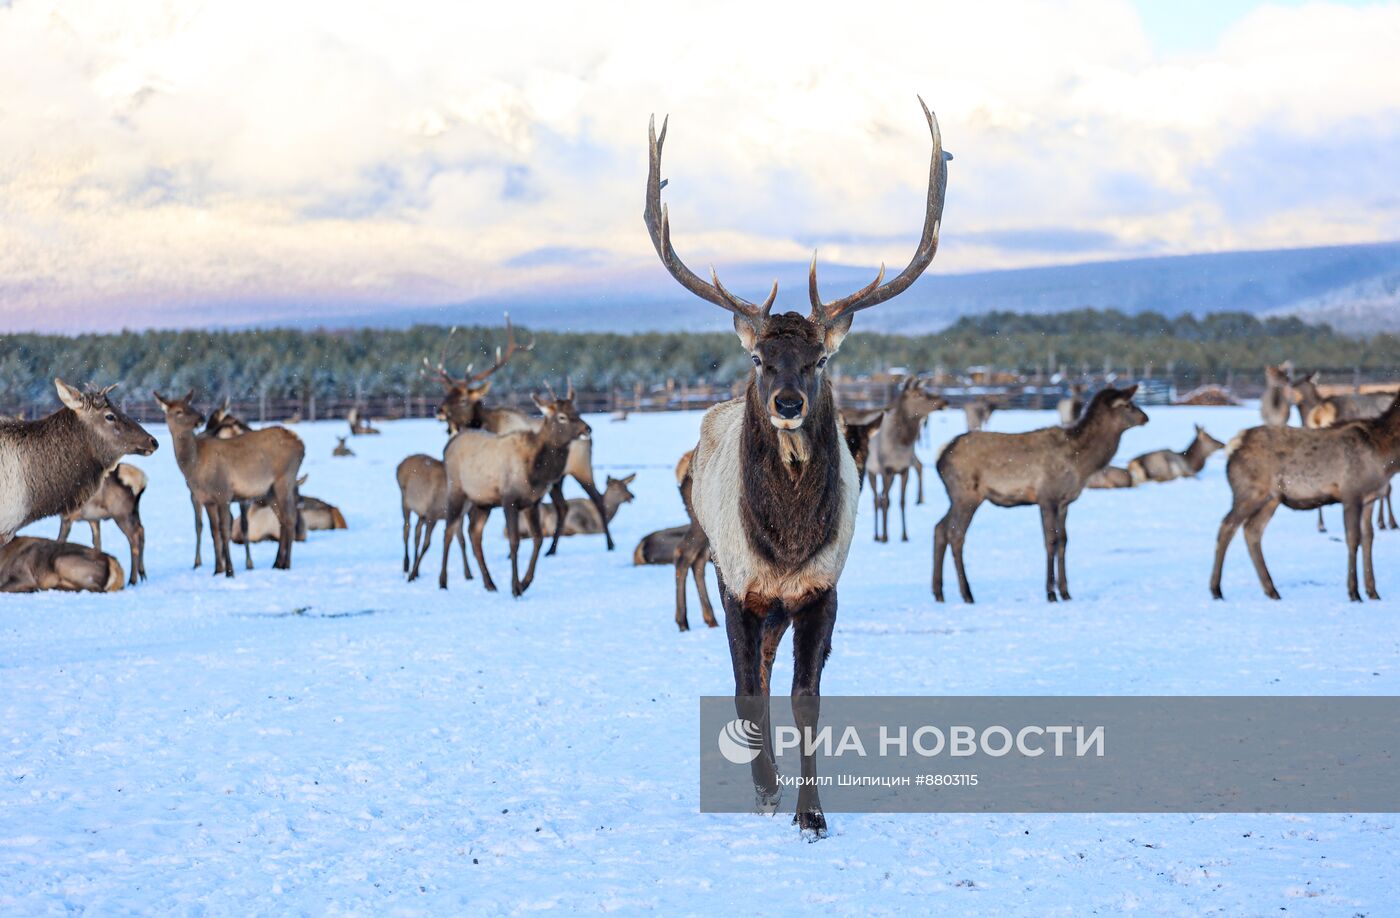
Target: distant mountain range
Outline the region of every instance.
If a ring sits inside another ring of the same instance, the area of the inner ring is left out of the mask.
[[[1115,308],[1128,312],[1157,311],[1170,316],[1237,310],[1259,315],[1296,315],[1308,321],[1327,322],[1347,332],[1400,331],[1400,242],[1176,256],[960,274],[926,274],[898,299],[861,316],[859,326],[865,330],[912,334],[938,331],[963,316],[998,310],[1028,313],[1049,313],[1086,307]],[[417,323],[498,324],[501,311],[508,308],[517,324],[545,330],[631,332],[723,329],[715,308],[686,293],[660,267],[565,287],[545,288],[444,307],[387,309],[305,323],[326,327],[402,327]],[[751,263],[727,267],[721,275],[728,289],[753,299],[762,298],[775,277],[780,281],[778,308],[806,309],[806,265]],[[822,264],[818,273],[825,295],[835,298],[870,281],[872,268]]]

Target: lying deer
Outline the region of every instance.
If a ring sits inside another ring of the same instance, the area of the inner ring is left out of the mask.
[[[17,537],[0,547],[0,592],[24,593],[51,590],[103,592],[114,592],[123,589],[125,577],[120,564],[115,558],[94,548],[36,537]]]
[[[398,465],[396,475],[401,494],[401,507],[403,515],[404,571],[409,582],[417,579],[421,562],[431,543],[432,534],[438,522],[447,518],[447,482],[445,469],[442,461],[425,454],[416,454],[408,457]],[[465,580],[473,579],[467,556],[466,537],[462,527],[457,527],[456,536],[461,551]],[[415,513],[419,519],[413,533],[413,554],[410,562],[410,529],[412,517]]]
[[[205,419],[192,407],[193,389],[181,399],[166,399],[158,393],[152,393],[164,411],[172,435],[177,461],[193,497],[206,511],[215,548],[215,574],[234,575],[230,554],[232,524],[229,502],[257,500],[271,493],[280,524],[279,546],[274,569],[290,569],[296,517],[297,478],[305,450],[299,437],[282,427],[268,427],[228,439],[196,437],[194,431]]]
[[[145,581],[144,556],[145,531],[140,518],[139,508],[141,497],[147,485],[147,477],[141,469],[126,463],[120,463],[107,474],[97,492],[79,507],[62,516],[57,542],[67,542],[73,522],[84,521],[90,523],[93,548],[101,552],[101,521],[113,520],[128,540],[131,556],[130,584],[134,587],[139,579]]]
[[[689,523],[647,533],[640,541],[633,552],[633,562],[635,566],[652,565],[674,565],[676,561],[683,540],[691,528]]]
[[[1352,394],[1322,396],[1316,387],[1318,373],[1314,372],[1291,383],[1297,395],[1302,426],[1312,429],[1332,427],[1350,421],[1375,419],[1389,407],[1394,393]],[[1377,525],[1382,529],[1386,528],[1388,512],[1389,529],[1395,530],[1398,526],[1394,515],[1391,488],[1388,483],[1378,502]],[[1319,532],[1326,532],[1322,509],[1318,507],[1317,526]]]
[[[635,473],[619,480],[608,475],[603,495],[606,517],[600,517],[596,507],[591,500],[580,498],[567,501],[563,535],[568,536],[583,534],[601,534],[604,530],[604,522],[611,522],[622,505],[636,499],[627,487],[635,478]],[[545,513],[542,517],[545,536],[553,536],[558,529],[557,515]],[[521,519],[523,536],[534,536],[527,516]]]
[[[1185,477],[1194,477],[1202,470],[1209,456],[1223,448],[1224,444],[1209,435],[1201,425],[1195,425],[1195,436],[1186,449],[1180,452],[1167,449],[1158,450],[1140,455],[1129,462],[1127,469],[1134,485],[1148,481],[1163,482]]]
[[[1261,416],[1266,426],[1286,426],[1292,409],[1292,391],[1290,385],[1289,372],[1282,366],[1266,366],[1265,371],[1266,385],[1260,404]]]
[[[1068,427],[1074,424],[1084,412],[1086,387],[1083,383],[1076,383],[1071,385],[1069,395],[1060,399],[1057,404],[1057,411],[1059,415],[1061,425]]]
[[[295,542],[305,542],[309,531],[331,531],[348,529],[348,524],[339,508],[321,499],[304,494],[301,490],[309,476],[303,475],[297,481],[297,518],[295,530]],[[233,521],[232,542],[239,544],[277,540],[280,533],[280,523],[271,499],[265,497],[249,504],[249,509],[244,516]],[[252,534],[245,537],[245,532]]]
[[[69,514],[84,504],[101,486],[107,474],[124,454],[151,455],[158,447],[156,439],[110,402],[108,395],[116,385],[84,393],[57,378],[53,381],[63,407],[43,419],[0,421],[0,546],[10,541],[19,529],[46,516]]]
[[[337,445],[333,448],[332,457],[352,457],[356,455],[347,445],[347,437],[337,437]]]
[[[1129,469],[1113,466],[1107,466],[1091,474],[1086,482],[1086,488],[1103,489],[1130,488],[1136,486]]]
[[[469,535],[485,589],[496,590],[482,551],[482,533],[492,508],[501,507],[505,512],[512,570],[512,594],[518,598],[531,584],[543,540],[539,502],[556,486],[564,474],[571,442],[591,430],[576,414],[562,411],[556,401],[533,397],[544,418],[540,428],[498,435],[475,429],[461,431],[449,441],[444,453],[447,481],[447,527],[439,586],[446,590],[448,557],[452,539],[463,523],[464,510],[469,517]],[[518,553],[521,536],[520,514],[528,515],[534,544],[524,579],[519,576]]]
[[[875,542],[889,542],[888,530],[891,490],[897,476],[900,484],[900,501],[902,541],[908,541],[905,507],[909,471],[916,458],[914,448],[923,419],[932,412],[947,407],[948,401],[924,389],[916,377],[910,376],[902,384],[892,405],[886,410],[883,423],[871,440],[868,474],[872,488],[872,498],[875,511]]]
[[[1075,425],[1068,428],[1056,426],[1019,434],[972,432],[957,436],[940,454],[936,465],[948,493],[950,508],[934,530],[933,593],[937,602],[943,602],[942,566],[945,550],[950,544],[963,601],[974,602],[963,564],[963,545],[972,516],[984,500],[1001,507],[1040,506],[1046,554],[1046,593],[1048,601],[1055,602],[1057,581],[1060,599],[1070,600],[1065,566],[1068,506],[1078,498],[1090,476],[1110,463],[1125,430],[1147,423],[1147,416],[1132,401],[1136,385],[1122,390],[1110,388],[1098,392]]]
[[[760,807],[776,806],[779,787],[772,747],[768,701],[772,662],[786,629],[794,629],[793,712],[797,726],[811,735],[817,731],[821,675],[830,651],[837,606],[837,585],[852,540],[859,489],[853,460],[844,445],[826,365],[849,332],[855,312],[878,305],[900,294],[926,269],[936,251],[946,180],[945,158],[936,121],[924,107],[933,143],[923,235],[912,261],[887,284],[882,270],[872,283],[839,301],[822,302],[818,289],[815,257],[809,272],[810,313],[770,314],[778,293],[776,284],[761,305],[736,296],[722,286],[713,270],[708,283],[683,264],[672,245],[668,214],[661,208],[661,155],[667,127],[651,132],[644,222],[663,266],[685,289],[733,314],[733,327],[753,365],[743,396],[708,409],[690,468],[694,514],[709,541],[718,573],[735,680],[737,715],[759,726],[763,746],[750,767]],[[804,748],[795,820],[804,833],[818,838],[826,833],[813,751]],[[878,436],[889,433],[888,420]]]
[[[1378,600],[1372,562],[1372,528],[1370,510],[1400,466],[1400,396],[1396,397],[1380,417],[1325,428],[1257,427],[1242,432],[1231,441],[1227,472],[1233,495],[1232,506],[1220,524],[1210,584],[1211,594],[1222,599],[1221,578],[1225,554],[1236,530],[1243,525],[1246,546],[1266,597],[1280,599],[1266,566],[1262,550],[1262,534],[1279,505],[1301,511],[1339,502],[1343,508],[1347,550],[1347,587],[1349,599],[1359,602],[1356,553],[1361,548],[1367,597]]]
[[[986,398],[977,398],[964,403],[964,409],[968,432],[982,430],[988,421],[992,413],[999,407],[994,400]]]

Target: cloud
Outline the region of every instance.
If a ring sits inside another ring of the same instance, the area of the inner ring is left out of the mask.
[[[947,145],[954,153],[938,272],[1120,256],[1393,238],[1400,229],[1400,202],[1388,191],[1400,114],[1400,7],[1263,7],[1234,23],[1212,49],[1160,55],[1131,4],[1109,0],[983,4],[874,2],[821,12],[786,5],[720,2],[695,10],[618,1],[579,5],[400,3],[395,5],[217,0],[190,6],[151,0],[20,0],[0,7],[0,321],[11,327],[197,323],[242,308],[262,322],[291,302],[300,311],[446,302],[657,267],[640,221],[647,115],[672,115],[665,165],[676,245],[692,264],[806,260],[817,246],[825,263],[905,262],[919,234],[929,143],[913,93],[921,92],[938,113]]]

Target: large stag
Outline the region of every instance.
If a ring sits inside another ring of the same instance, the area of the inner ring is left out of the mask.
[[[0,546],[9,542],[17,531],[35,520],[57,514],[64,516],[82,505],[98,490],[106,476],[124,454],[151,455],[158,447],[156,439],[110,402],[108,395],[115,386],[84,393],[55,377],[54,383],[63,407],[44,418],[34,421],[0,420]]]
[[[234,575],[229,549],[233,527],[229,504],[233,501],[254,501],[271,494],[280,525],[279,546],[274,568],[290,569],[297,510],[297,478],[305,447],[296,435],[282,427],[265,428],[227,439],[197,437],[195,431],[205,420],[192,405],[193,389],[181,399],[166,399],[157,392],[153,395],[163,409],[173,440],[177,463],[186,480],[192,497],[207,513],[216,556],[215,574]]]
[[[820,681],[837,613],[837,584],[851,544],[859,491],[854,462],[845,447],[826,366],[850,329],[855,312],[885,302],[905,290],[927,267],[936,253],[947,171],[937,122],[924,105],[933,145],[923,234],[912,261],[897,277],[885,284],[883,267],[873,282],[850,296],[826,304],[819,296],[814,256],[809,274],[810,314],[771,314],[778,286],[758,305],[725,290],[712,270],[708,283],[683,264],[672,246],[668,212],[661,206],[661,159],[667,124],[657,136],[653,119],[644,219],[660,261],[685,289],[733,314],[733,327],[754,365],[743,396],[711,408],[704,417],[692,467],[694,513],[708,538],[718,572],[735,680],[735,702],[739,715],[761,726],[764,747],[750,767],[761,806],[776,805],[779,790],[772,748],[768,700],[772,660],[789,625],[794,629],[793,711],[799,727],[815,731],[819,714]],[[826,833],[826,824],[817,792],[814,756],[804,754],[795,823],[816,838]]]
[[[469,429],[482,429],[498,434],[540,429],[542,421],[516,409],[485,406],[483,401],[491,386],[489,377],[506,365],[517,352],[533,350],[534,340],[523,346],[517,344],[508,313],[505,318],[507,341],[504,351],[497,347],[494,363],[485,370],[473,375],[470,364],[461,378],[454,377],[445,367],[447,343],[435,369],[447,393],[438,410],[438,418],[447,422],[450,434]],[[570,447],[563,477],[573,477],[583,489],[604,521],[602,530],[609,550],[614,548],[602,493],[596,486],[592,466],[592,436],[584,436],[575,440]],[[562,480],[549,493],[555,516],[554,536],[546,555],[556,554],[567,511]],[[575,393],[570,379],[565,398],[561,401],[551,390],[550,396],[565,412],[572,412]]]

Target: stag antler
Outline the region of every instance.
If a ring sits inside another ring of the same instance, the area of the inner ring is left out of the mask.
[[[420,375],[425,377],[431,372],[436,372],[442,382],[449,386],[457,385],[458,381],[445,367],[445,362],[451,342],[457,331],[455,324],[450,330],[442,348],[436,367],[431,366],[427,357],[423,357],[423,366],[420,370]]]
[[[851,295],[828,303],[823,303],[819,295],[816,274],[816,256],[814,252],[809,273],[809,292],[812,309],[809,319],[827,327],[846,320],[856,312],[882,303],[904,291],[924,272],[936,254],[946,187],[946,161],[953,157],[943,151],[940,130],[936,117],[919,97],[933,140],[924,228],[920,243],[909,265],[889,283],[882,285],[885,269],[883,263],[874,281]]]
[[[503,353],[499,345],[496,350],[496,357],[493,365],[480,373],[472,374],[470,364],[467,369],[467,377],[469,381],[477,383],[481,382],[506,365],[517,351],[531,351],[536,344],[533,336],[527,345],[519,346],[515,340],[513,328],[508,313],[504,313],[507,337],[506,349]]]
[[[650,160],[644,219],[655,248],[664,266],[681,285],[703,299],[721,307],[748,321],[756,333],[767,318],[777,295],[778,285],[776,280],[765,302],[759,305],[734,295],[724,288],[712,266],[710,284],[704,281],[681,262],[670,241],[669,212],[660,202],[660,190],[667,182],[660,179],[660,162],[669,119],[664,119],[659,138],[656,132],[653,115],[649,128],[649,146]]]

